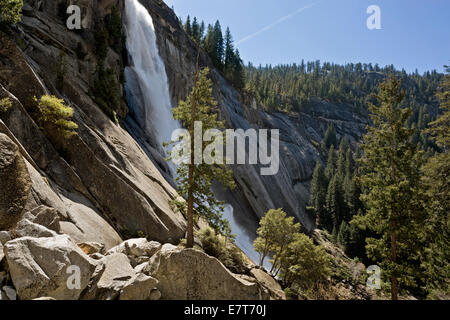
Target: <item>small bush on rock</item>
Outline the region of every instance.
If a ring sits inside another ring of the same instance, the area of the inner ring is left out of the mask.
[[[234,272],[238,271],[243,264],[243,258],[241,252],[234,246],[230,242],[226,242],[224,237],[217,234],[212,228],[206,228],[199,231],[197,235],[199,239],[206,254],[215,257],[221,261],[226,267],[230,269]]]
[[[3,113],[8,111],[12,106],[12,102],[10,98],[2,98],[4,99],[0,99],[0,113]]]
[[[23,0],[0,0],[0,11],[1,19],[0,21],[4,22],[8,24],[15,24],[19,22],[20,22],[22,14],[21,13],[23,5]]]
[[[36,98],[37,106],[37,122],[46,135],[61,137],[67,139],[76,134],[77,124],[70,120],[73,118],[73,108],[65,105],[63,100],[54,96],[44,95],[38,101]]]

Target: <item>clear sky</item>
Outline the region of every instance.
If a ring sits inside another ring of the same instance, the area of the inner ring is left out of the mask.
[[[236,43],[241,42],[237,46],[245,63],[250,62],[256,64],[274,64],[318,60],[342,64],[349,62],[377,63],[381,66],[392,64],[397,68],[413,72],[417,68],[420,73],[433,69],[444,72],[443,64],[450,64],[450,0],[163,0],[170,6],[174,6],[176,14],[184,19],[188,14],[204,20],[206,24],[220,20],[223,29],[229,26]],[[381,10],[381,30],[368,30],[366,22],[370,15],[366,12],[369,5],[378,5]]]

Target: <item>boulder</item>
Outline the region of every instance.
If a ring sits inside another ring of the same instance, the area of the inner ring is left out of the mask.
[[[203,300],[207,299],[216,300],[255,300],[268,299],[268,295],[264,294],[264,291],[258,284],[249,282],[239,278],[233,274],[217,259],[209,256],[202,252],[194,249],[180,249],[171,245],[164,245],[161,250],[150,259],[148,269],[150,275],[159,280],[158,289],[162,295],[161,299],[170,300]]]
[[[128,258],[124,253],[112,253],[102,258],[101,261],[105,267],[104,271],[93,286],[83,295],[82,299],[109,300],[148,300],[157,298],[156,288],[158,281],[154,278],[141,273],[137,273],[132,267]]]
[[[253,277],[263,286],[268,290],[269,290],[270,294],[273,299],[282,300],[286,300],[286,296],[279,283],[271,276],[269,274],[258,268],[253,268],[250,272]]]
[[[158,300],[156,292],[152,294],[153,291],[157,291],[156,286],[159,282],[154,278],[141,273],[133,278],[125,285],[121,291],[119,300]]]
[[[158,242],[154,241],[149,241],[144,238],[137,238],[128,240],[115,247],[110,249],[106,254],[107,255],[118,253],[122,253],[128,256],[133,267],[148,261],[158,250],[160,250],[162,245]]]
[[[112,300],[117,299],[121,291],[125,286],[136,274],[131,265],[127,256],[121,253],[116,253],[104,257],[100,261],[104,264],[105,268],[99,279],[83,297],[83,299],[106,300]]]
[[[59,221],[60,221],[59,215],[56,209],[48,207],[44,205],[41,205],[31,211],[31,212],[35,217],[33,221],[33,222],[44,226],[56,232],[60,231]]]
[[[53,237],[57,235],[57,233],[51,230],[50,230],[43,226],[30,221],[30,220],[26,219],[22,219],[17,225],[14,232],[17,237],[17,238],[29,236],[29,237],[40,238],[44,238]]]
[[[19,151],[18,147],[9,137],[4,134],[0,133],[0,231],[14,227],[18,221],[22,218],[24,212],[24,208],[30,193],[31,183],[30,177],[24,160]]]
[[[57,236],[46,238],[40,238],[24,237],[10,241],[5,244],[5,254],[10,271],[11,278],[18,295],[21,300],[29,300],[44,296],[54,298],[58,300],[74,300],[78,299],[81,293],[86,287],[98,264],[95,260],[90,259],[67,235],[57,235]],[[73,288],[68,285],[73,278],[77,273],[67,268],[74,266],[78,267],[80,271],[79,275],[79,287]]]

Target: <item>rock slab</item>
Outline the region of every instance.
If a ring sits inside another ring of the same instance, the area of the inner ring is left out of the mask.
[[[77,300],[84,289],[88,284],[92,275],[94,272],[98,263],[87,256],[81,250],[67,235],[58,235],[57,236],[46,238],[38,238],[26,237],[20,238],[7,242],[4,249],[12,280],[17,291],[18,297],[22,300],[29,300],[45,296],[60,300]],[[78,273],[74,271],[74,267],[79,269],[79,287],[71,279]],[[70,284],[75,284],[75,287]]]

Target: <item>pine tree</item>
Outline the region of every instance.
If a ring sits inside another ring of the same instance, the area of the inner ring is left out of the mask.
[[[194,214],[204,217],[215,231],[229,238],[229,223],[222,216],[222,212],[224,208],[224,203],[217,200],[211,190],[212,182],[214,180],[221,182],[225,187],[234,188],[234,182],[231,170],[227,169],[225,165],[221,164],[216,164],[210,165],[203,162],[199,164],[195,163],[194,155],[198,147],[203,152],[203,143],[197,141],[195,144],[190,142],[190,162],[181,164],[178,168],[176,181],[178,188],[178,193],[188,201],[175,201],[173,202],[182,213],[186,215],[187,219],[187,239],[186,248],[192,248],[194,244]],[[184,127],[188,129],[192,142],[194,139],[194,122],[202,122],[202,138],[206,130],[213,129],[222,129],[224,126],[224,121],[218,120],[218,115],[213,110],[218,106],[212,95],[212,81],[208,79],[209,69],[206,68],[196,72],[192,91],[185,101],[180,101],[179,106],[173,109],[173,116],[175,120],[179,120]]]
[[[233,63],[232,66],[233,70],[232,81],[235,87],[239,89],[240,89],[244,88],[245,84],[245,74],[243,66],[243,62],[240,56],[239,50],[237,48],[234,53]]]
[[[329,150],[328,153],[328,157],[325,171],[325,175],[329,182],[331,180],[334,175],[336,171],[336,156],[335,152],[334,145],[331,145]]]
[[[322,150],[329,150],[329,149],[333,144],[334,148],[337,148],[337,139],[335,127],[332,123],[327,129],[325,135],[325,136],[322,142]]]
[[[335,174],[330,181],[328,186],[326,198],[326,206],[328,217],[331,217],[332,223],[334,227],[339,228],[340,224],[344,217],[345,210],[342,191],[339,182],[338,176],[339,175]]]
[[[195,42],[200,43],[200,37],[201,39],[200,30],[200,26],[196,17],[194,17],[192,24],[192,28],[191,26],[192,32],[192,38],[193,38]]]
[[[427,193],[426,209],[428,214],[426,223],[424,225],[424,232],[427,245],[426,251],[424,257],[424,271],[427,276],[426,283],[431,298],[438,298],[441,294],[445,297],[450,296],[450,285],[448,279],[450,279],[450,193],[450,83],[450,68],[447,66],[447,74],[444,79],[438,92],[437,96],[440,101],[442,113],[435,122],[430,123],[430,127],[427,131],[435,140],[441,150],[429,159],[423,168],[424,172],[423,181],[426,187]]]
[[[344,221],[342,221],[340,225],[337,237],[337,242],[345,252],[347,249],[350,243],[350,228],[348,224]]]
[[[189,15],[188,14],[184,27],[185,32],[190,36],[194,35],[193,34],[192,31],[191,20]]]
[[[224,47],[224,41],[221,26],[219,21],[217,20],[214,26],[213,32],[214,46],[214,52],[212,56],[213,61],[216,67],[220,69],[221,70],[223,69]]]
[[[404,98],[404,94],[401,90],[401,81],[391,77],[380,85],[377,98],[381,105],[370,104],[371,117],[373,124],[367,127],[368,132],[363,138],[362,148],[364,155],[360,161],[363,173],[359,179],[362,185],[366,190],[361,197],[367,209],[366,214],[354,216],[353,223],[364,229],[368,229],[376,233],[380,237],[367,239],[367,249],[368,257],[378,262],[383,271],[383,275],[390,279],[391,287],[390,292],[393,300],[397,300],[400,286],[409,287],[414,286],[417,282],[420,265],[419,257],[420,251],[419,232],[423,227],[423,211],[419,169],[422,156],[417,147],[409,142],[414,131],[404,126],[411,114],[411,108],[401,108],[401,103]]]
[[[310,199],[309,204],[313,209],[316,215],[316,228],[318,225],[322,225],[321,218],[324,217],[326,206],[327,181],[320,161],[317,161],[313,174],[312,179],[310,190]]]
[[[225,73],[229,79],[230,78],[233,71],[235,54],[234,52],[234,48],[232,36],[229,27],[227,27],[225,35],[225,50],[224,67]]]
[[[215,52],[215,48],[214,31],[213,26],[210,24],[209,24],[207,29],[205,37],[203,41],[203,47],[206,52],[213,61],[214,61]]]

